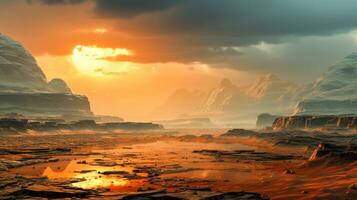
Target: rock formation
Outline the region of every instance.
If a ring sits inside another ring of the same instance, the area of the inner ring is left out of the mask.
[[[291,82],[284,80],[280,79],[276,76],[272,74],[267,74],[262,76],[253,84],[246,91],[247,95],[262,103],[267,102],[271,103],[273,102],[277,102],[285,104],[290,104],[291,102],[291,98],[295,92],[299,89],[299,86]]]
[[[53,92],[60,93],[68,94],[72,94],[72,92],[68,85],[61,79],[52,79],[49,83],[50,88]]]
[[[272,74],[267,74],[262,76],[255,82],[247,87],[235,85],[228,79],[223,79],[219,85],[208,93],[206,99],[201,96],[200,101],[196,101],[191,107],[196,109],[184,109],[185,116],[197,116],[209,117],[216,121],[228,121],[246,120],[249,118],[254,118],[261,113],[273,113],[277,115],[307,115],[311,116],[320,115],[334,115],[357,114],[357,52],[346,57],[341,61],[330,67],[327,72],[318,79],[312,83],[304,85],[298,85],[288,81],[279,78]],[[176,106],[172,103],[168,103],[166,107],[178,107],[182,108],[182,106]],[[268,126],[269,122],[273,122],[271,117],[263,126]],[[194,99],[189,95],[185,95],[185,99]],[[261,118],[257,125],[261,126],[260,122],[265,119]],[[190,111],[194,110],[194,115]],[[172,98],[176,100],[181,98]]]
[[[212,90],[209,95],[207,99],[203,108],[204,111],[208,112],[212,112],[223,111],[225,108],[233,103],[233,97],[238,94],[239,91],[237,87],[228,79],[223,79],[218,87]]]
[[[84,116],[91,116],[92,114],[87,97],[73,94],[71,90],[63,80],[59,79],[54,79],[48,82],[46,76],[38,65],[34,57],[19,43],[0,33],[0,114],[12,113],[16,113],[28,115],[55,116],[59,116],[69,114]]]
[[[272,126],[274,130],[287,129],[298,129],[319,128],[323,128],[346,129],[356,129],[357,127],[357,117],[355,116],[347,116],[349,115],[341,116],[331,115],[327,116],[321,115],[323,116],[312,116],[304,115],[302,116],[296,116],[280,117],[275,120]]]
[[[87,97],[78,95],[58,93],[0,93],[0,113],[13,113],[11,112],[20,113],[29,116],[59,116],[73,114],[81,116],[91,116],[92,114],[90,107],[89,101]]]
[[[300,115],[326,115],[353,114],[357,114],[357,52],[346,57],[339,62],[331,66],[328,71],[311,85],[305,89],[303,96],[303,100],[298,103],[293,114]]]
[[[315,161],[320,159],[333,158],[331,159],[336,158],[334,160],[336,164],[336,159],[340,161],[352,161],[352,162],[356,161],[357,157],[357,147],[355,146],[340,146],[333,144],[326,143],[326,144],[321,143],[318,146],[314,151],[311,156],[310,155],[309,161]]]

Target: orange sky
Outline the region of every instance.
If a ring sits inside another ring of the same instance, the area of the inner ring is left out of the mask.
[[[355,40],[354,21],[350,23],[338,23],[334,26],[323,27],[326,23],[320,23],[321,19],[317,16],[311,20],[297,21],[306,17],[321,13],[325,16],[334,14],[330,10],[343,5],[329,6],[325,8],[313,7],[309,10],[305,9],[309,1],[294,4],[291,8],[286,4],[275,4],[246,1],[219,1],[208,0],[209,4],[200,4],[203,0],[187,1],[158,1],[154,3],[133,5],[132,1],[124,0],[117,1],[109,0],[79,0],[75,1],[61,0],[1,0],[0,5],[0,31],[23,44],[35,56],[48,78],[62,78],[67,82],[75,93],[86,95],[90,98],[93,111],[98,114],[107,114],[120,116],[130,120],[146,120],[160,117],[153,113],[156,107],[163,105],[165,101],[176,89],[185,88],[193,91],[197,89],[207,91],[218,85],[223,78],[230,78],[237,86],[244,86],[250,83],[261,74],[272,72],[285,79],[306,83],[316,79],[329,65],[357,48]],[[344,15],[336,15],[336,20],[346,21],[343,17],[355,16],[355,9],[347,7],[344,11]],[[275,13],[284,15],[288,9],[298,17],[288,18],[277,17]],[[295,25],[312,23],[297,29]],[[265,13],[267,6],[274,12]]]
[[[49,79],[56,78],[62,78],[67,82],[75,93],[89,96],[93,111],[97,114],[115,115],[131,120],[148,120],[161,117],[155,115],[155,108],[164,104],[168,96],[173,93],[176,89],[185,88],[192,90],[198,89],[207,90],[211,89],[217,85],[222,78],[229,77],[241,84],[245,84],[252,79],[245,73],[236,70],[220,69],[213,69],[204,64],[192,62],[183,63],[171,62],[166,61],[173,55],[169,55],[162,60],[154,61],[159,54],[156,49],[163,51],[172,47],[180,48],[179,44],[181,40],[174,41],[170,38],[146,36],[141,33],[127,33],[117,28],[119,21],[95,17],[91,12],[93,5],[89,2],[80,5],[48,6],[35,3],[31,5],[23,4],[12,4],[6,5],[8,9],[1,10],[0,18],[12,16],[11,21],[0,20],[0,27],[6,27],[0,31],[24,44],[35,57]],[[131,55],[124,56],[120,54],[103,58],[93,58],[93,54],[81,59],[85,64],[79,64],[74,61],[73,51],[77,45],[83,45],[89,47],[108,48],[112,50],[123,49],[133,52]],[[17,14],[12,15],[15,9]]]
[[[124,73],[109,75],[103,75],[101,74],[95,75],[80,71],[73,64],[71,56],[57,56],[46,55],[37,57],[38,62],[43,68],[49,79],[57,77],[63,78],[71,87],[75,93],[87,95],[91,102],[92,108],[96,114],[107,114],[121,116],[131,120],[148,120],[154,118],[160,119],[160,116],[155,115],[155,108],[163,105],[168,97],[175,90],[180,88],[208,90],[216,87],[221,79],[225,77],[230,77],[234,80],[240,80],[239,82],[244,83],[252,80],[243,73],[238,73],[235,71],[222,69],[218,70],[214,70],[202,64],[192,64],[188,65],[175,63],[160,63],[150,64],[128,63],[134,66]],[[112,63],[114,68],[121,68],[121,63],[116,61]]]

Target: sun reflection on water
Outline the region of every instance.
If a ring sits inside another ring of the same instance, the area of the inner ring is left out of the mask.
[[[102,175],[97,172],[102,171],[111,170],[107,167],[95,166],[85,165],[81,165],[77,164],[75,160],[72,160],[63,170],[59,170],[53,169],[49,166],[45,169],[42,175],[52,180],[57,179],[77,179],[81,181],[75,182],[71,184],[71,186],[80,188],[85,189],[108,188],[112,187],[125,186],[129,184],[129,179],[123,178],[116,176],[110,176]],[[86,169],[87,173],[81,173],[79,172]]]
[[[107,188],[117,186],[124,186],[128,185],[129,181],[127,179],[116,177],[98,177],[98,174],[95,172],[91,172],[93,173],[80,174],[74,177],[75,178],[83,178],[86,180],[80,182],[72,183],[72,186],[85,189],[102,188]]]

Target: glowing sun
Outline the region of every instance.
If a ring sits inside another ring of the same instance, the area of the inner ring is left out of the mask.
[[[116,74],[126,72],[130,70],[130,63],[128,62],[117,61],[117,58],[123,56],[130,56],[134,54],[127,49],[123,48],[103,48],[95,46],[88,46],[78,45],[74,47],[72,54],[72,62],[79,72],[89,75],[105,75]]]

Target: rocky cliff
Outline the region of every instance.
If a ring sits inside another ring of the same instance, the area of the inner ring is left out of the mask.
[[[322,115],[357,114],[357,52],[346,57],[330,67],[326,73],[324,74],[312,84],[307,87],[301,96],[304,98],[296,105],[294,112],[295,115]]]
[[[21,44],[2,34],[0,34],[0,114],[11,113],[18,113],[28,115],[44,115],[57,116],[69,114],[78,115],[91,116],[92,114],[87,97],[79,95],[74,95],[66,83],[60,79],[54,79],[48,82],[46,76],[38,65],[35,59]]]
[[[300,129],[321,128],[345,129],[356,129],[357,127],[357,118],[356,116],[340,115],[342,116],[334,115],[309,116],[304,115],[306,116],[296,116],[282,117],[276,118],[276,119],[273,123],[272,127],[276,130],[285,129]]]
[[[92,115],[92,112],[90,110],[90,105],[87,97],[85,96],[69,94],[51,93],[0,93],[0,113],[20,113],[26,115],[37,115],[56,116],[72,114],[73,115]]]
[[[357,112],[357,99],[334,100],[332,100],[334,99],[316,99],[312,100],[304,100],[298,103],[294,109],[295,115],[325,115],[338,114],[336,115],[345,114],[356,114]]]

